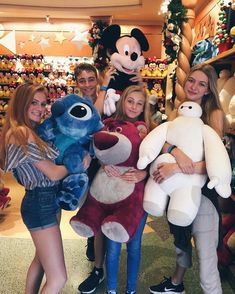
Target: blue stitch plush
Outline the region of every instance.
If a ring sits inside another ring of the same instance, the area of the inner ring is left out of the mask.
[[[51,109],[52,115],[41,124],[38,128],[38,132],[41,138],[45,141],[49,141],[56,145],[59,151],[59,155],[56,161],[57,164],[64,164],[69,171],[69,175],[62,180],[57,196],[57,202],[64,210],[74,210],[78,208],[82,201],[88,185],[88,177],[84,168],[82,161],[88,149],[92,155],[91,145],[92,135],[103,127],[100,116],[96,109],[89,98],[83,98],[77,95],[71,94],[60,99],[56,100]]]
[[[192,53],[192,66],[197,65],[195,64],[200,64],[209,59],[217,55],[218,51],[218,48],[213,44],[211,40],[207,39],[206,39],[198,42],[197,42],[193,48]]]

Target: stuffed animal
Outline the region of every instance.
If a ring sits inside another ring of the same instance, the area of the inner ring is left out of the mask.
[[[210,180],[208,184],[208,188],[214,188],[220,196],[226,198],[231,195],[231,189],[230,185],[231,179],[231,167],[228,154],[220,138],[212,128],[204,124],[200,118],[202,111],[200,105],[194,102],[187,101],[180,105],[178,112],[179,116],[175,120],[163,123],[148,134],[141,143],[138,163],[137,167],[141,169],[145,168],[148,164],[155,160],[151,165],[150,170],[150,175],[157,169],[157,165],[162,162],[175,163],[175,158],[169,153],[158,156],[165,142],[167,142],[178,147],[195,162],[201,161],[205,159],[207,171]],[[175,225],[183,226],[187,226],[191,224],[197,214],[200,203],[201,195],[201,189],[206,181],[206,175],[198,174],[190,174],[176,173],[164,181],[160,184],[156,183],[151,175],[145,187],[144,209],[151,214],[159,216],[163,215],[166,207],[169,194],[170,198],[168,209],[168,220]]]
[[[165,78],[167,76],[168,70],[167,71],[168,65],[168,61],[166,60],[159,60],[158,62],[157,77]]]
[[[213,44],[211,40],[207,39],[203,39],[205,40],[201,40],[194,45],[192,52],[192,66],[197,65],[195,64],[200,64],[209,59],[217,55],[218,54],[218,50],[217,46]]]
[[[2,209],[2,210],[8,206],[11,200],[11,197],[7,194],[9,194],[10,189],[4,186],[4,182],[2,178],[3,178],[1,170],[0,171],[0,209]]]
[[[233,208],[233,213],[231,213],[222,217],[222,221],[223,241],[223,245],[222,249],[218,250],[218,264],[225,267],[229,266],[233,262],[235,261],[235,217],[234,210]],[[233,206],[234,208],[234,203]]]
[[[143,207],[144,181],[139,182],[135,184],[126,182],[117,177],[109,177],[101,166],[91,185],[88,195],[84,204],[75,216],[71,218],[70,223],[77,234],[86,237],[96,235],[100,228],[105,235],[112,240],[119,242],[127,242],[132,238],[137,228],[144,213]],[[141,129],[146,127],[143,122],[126,122],[109,118],[104,121],[105,126],[103,130],[95,134],[93,139],[94,151],[96,156],[103,165],[115,165],[122,173],[131,168],[136,168],[139,146],[141,142]]]
[[[219,74],[219,78],[217,80],[217,89],[219,93],[222,90],[225,83],[230,77],[231,76],[231,72],[227,69],[222,69]]]
[[[228,110],[228,114],[226,114],[226,132],[231,134],[235,134],[235,94],[234,94],[231,99],[229,105]]]
[[[235,95],[235,86],[234,88],[235,82],[235,72],[231,77],[227,79],[227,80],[224,84],[222,89],[219,93],[219,98],[223,109],[225,113],[225,114],[229,114],[228,109],[230,101],[233,95]]]
[[[135,83],[130,80],[130,78],[134,77],[136,72],[138,72],[144,66],[145,62],[144,56],[142,55],[142,51],[147,51],[149,47],[148,41],[142,31],[136,28],[132,29],[130,35],[121,35],[121,29],[119,25],[109,25],[103,32],[101,39],[101,43],[108,52],[110,56],[110,60],[112,65],[117,69],[117,73],[114,79],[111,79],[107,89],[114,89],[114,91],[107,93],[104,105],[104,113],[108,116],[115,112],[116,109],[115,104],[117,100],[117,93],[118,95],[118,99],[120,98],[119,94],[127,87]]]
[[[101,122],[100,116],[96,109],[93,105],[89,98],[82,98],[79,96],[71,94],[59,99],[52,105],[51,110],[52,115],[41,124],[38,128],[38,132],[43,140],[53,142],[59,150],[59,155],[56,161],[57,164],[64,164],[69,171],[69,175],[62,180],[60,189],[57,195],[57,202],[64,210],[73,210],[77,209],[83,199],[84,192],[86,191],[88,183],[88,178],[82,162],[88,148],[85,146],[90,144],[93,134],[101,129],[103,125]]]

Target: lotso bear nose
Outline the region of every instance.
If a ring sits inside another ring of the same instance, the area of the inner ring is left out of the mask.
[[[93,138],[94,138],[94,143],[95,147],[99,150],[105,150],[110,148],[116,145],[119,140],[119,138],[117,136],[110,134],[106,132],[98,132],[100,133],[96,133]]]

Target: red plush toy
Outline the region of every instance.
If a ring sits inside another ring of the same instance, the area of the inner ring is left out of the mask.
[[[219,250],[218,251],[218,262],[220,266],[226,267],[233,263],[235,260],[235,214],[234,212],[227,215],[224,215],[222,218],[223,239],[223,248]]]
[[[101,228],[103,233],[110,239],[119,242],[127,242],[132,238],[137,228],[144,213],[143,206],[144,180],[135,184],[126,182],[117,177],[109,177],[101,167],[93,180],[86,200],[84,204],[75,216],[71,218],[70,223],[74,230],[80,235],[86,237],[90,237],[96,234]],[[132,167],[136,168],[139,151],[139,146],[142,140],[140,136],[141,128],[147,128],[143,122],[137,122],[133,123],[109,118],[104,121],[105,127],[99,132],[94,135],[94,147],[95,155],[103,165],[115,165],[122,172],[124,172]]]
[[[0,209],[2,209],[2,210],[7,207],[11,200],[11,197],[8,196],[9,190],[10,189],[5,187],[1,189],[0,190]]]

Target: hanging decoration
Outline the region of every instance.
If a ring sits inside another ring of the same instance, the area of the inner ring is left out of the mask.
[[[41,37],[41,39],[39,43],[40,47],[41,45],[42,50],[43,50],[48,47],[50,47],[49,42],[49,38],[47,38]]]
[[[107,64],[108,64],[107,59],[106,53],[103,47],[100,43],[100,41],[102,34],[104,30],[108,25],[107,22],[101,21],[103,20],[99,20],[95,22],[94,22],[90,30],[89,31],[88,43],[89,45],[92,49],[92,53],[95,67],[99,70],[102,71],[106,68]]]
[[[165,52],[167,56],[167,58],[170,63],[174,61],[177,57],[180,48],[181,40],[181,24],[186,16],[187,10],[182,4],[180,0],[171,0],[168,5],[168,10],[165,14],[165,19],[163,27],[163,43],[165,48]]]
[[[218,20],[217,24],[215,38],[214,36],[213,42],[219,49],[219,53],[220,53],[227,50],[232,47],[233,41],[232,37],[230,36],[228,28],[228,24],[227,13],[228,15],[229,6],[226,6],[223,0],[220,4],[219,20]],[[230,2],[229,5],[231,4]]]
[[[11,32],[0,39],[0,45],[4,46],[5,47],[13,53],[15,54],[16,52],[16,37],[14,29],[12,32],[11,30]]]
[[[19,43],[20,48],[23,49],[25,46],[25,42],[21,41]]]
[[[29,41],[34,42],[34,41],[36,37],[34,34],[31,34],[29,40]]]
[[[87,44],[87,36],[88,32],[86,31],[82,32],[78,31],[75,31],[75,36],[74,36],[72,40],[71,38],[71,42],[75,42],[75,43],[79,50],[80,49],[86,44]]]
[[[63,34],[63,32],[58,32],[60,33],[55,33],[56,36],[54,41],[57,42],[59,42],[61,44],[67,39]]]

